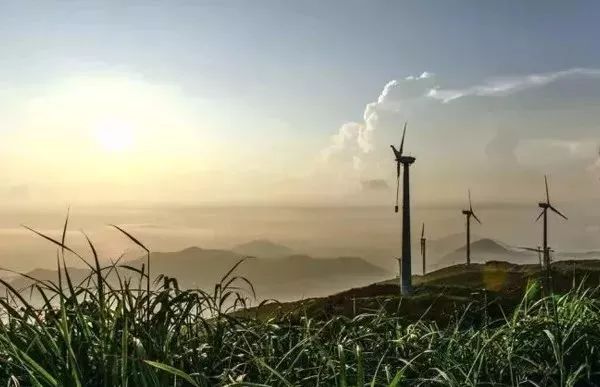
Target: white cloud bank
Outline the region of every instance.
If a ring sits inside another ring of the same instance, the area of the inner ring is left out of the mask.
[[[449,89],[433,88],[427,93],[427,97],[440,100],[446,103],[463,97],[470,96],[499,97],[505,96],[529,89],[544,86],[562,79],[582,77],[585,78],[600,78],[600,69],[586,68],[573,68],[554,72],[540,73],[514,77],[503,77],[491,80],[479,85],[472,86],[462,89]]]
[[[375,149],[374,136],[381,112],[397,112],[409,105],[411,100],[421,99],[425,96],[424,91],[432,87],[433,73],[424,72],[417,76],[408,76],[400,80],[392,80],[385,85],[376,100],[365,105],[362,122],[348,122],[342,125],[331,138],[331,143],[321,152],[323,159],[327,161],[336,156],[351,158],[354,169],[359,170],[364,167],[364,157]]]
[[[509,163],[520,163],[516,150],[528,167],[546,170],[563,163],[563,159],[568,159],[582,171],[599,170],[596,153],[591,150],[590,144],[597,144],[600,139],[600,121],[593,112],[593,105],[600,102],[600,72],[598,68],[571,68],[564,70],[516,76],[498,77],[462,88],[444,88],[441,79],[429,72],[388,81],[375,101],[366,104],[361,121],[344,123],[331,138],[330,143],[321,152],[322,159],[331,164],[330,168],[345,168],[345,175],[352,169],[357,180],[378,179],[386,175],[387,170],[380,167],[392,159],[387,152],[388,143],[399,137],[398,132],[404,121],[408,120],[411,149],[418,151],[423,163],[435,158],[446,158],[443,167],[446,171],[453,165],[470,160],[473,169],[486,167],[476,161],[474,151],[491,162],[499,162],[496,166],[504,169],[501,173],[510,174]],[[583,86],[592,88],[591,104],[587,101],[580,106],[571,97],[580,95],[577,80],[584,80]],[[533,110],[515,103],[514,97],[528,90],[536,91],[525,96],[541,109]],[[575,85],[574,94],[562,96],[563,84],[568,89]],[[548,85],[563,82],[558,89],[547,89]],[[482,104],[488,98],[499,98],[493,104]],[[549,94],[554,106],[546,105]],[[419,133],[413,136],[410,123]]]

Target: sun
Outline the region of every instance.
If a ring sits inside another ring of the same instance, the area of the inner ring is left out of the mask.
[[[109,152],[122,152],[129,151],[133,148],[135,138],[133,125],[124,121],[116,120],[104,120],[94,125],[93,132],[93,136],[96,143],[102,150]]]

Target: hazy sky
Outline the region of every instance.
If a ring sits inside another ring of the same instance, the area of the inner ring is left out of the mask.
[[[0,169],[0,196],[4,203],[67,203],[108,201],[155,202],[285,202],[392,203],[395,169],[389,143],[399,141],[402,122],[409,121],[406,149],[417,157],[413,176],[416,201],[429,204],[463,199],[469,186],[479,201],[538,200],[543,192],[543,173],[550,174],[556,198],[596,199],[600,192],[598,145],[600,141],[600,27],[597,22],[600,3],[593,1],[293,1],[119,1],[3,2],[0,6]]]

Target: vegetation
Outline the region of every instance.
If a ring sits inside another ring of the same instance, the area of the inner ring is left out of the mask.
[[[595,291],[581,286],[562,295],[542,298],[536,281],[532,281],[517,306],[498,317],[488,315],[487,299],[482,308],[481,297],[473,296],[472,302],[449,311],[453,317],[443,325],[428,318],[409,319],[404,312],[405,304],[398,301],[392,311],[384,300],[373,310],[363,309],[350,315],[334,314],[319,318],[308,310],[265,318],[257,318],[245,307],[254,290],[244,278],[234,276],[234,266],[211,291],[178,289],[177,280],[158,275],[152,289],[148,289],[148,265],[141,270],[116,263],[101,268],[92,242],[89,266],[93,273],[81,283],[72,283],[63,257],[68,253],[88,262],[60,241],[44,236],[59,246],[59,277],[57,283],[37,281],[30,290],[44,300],[38,307],[28,297],[5,281],[6,297],[0,298],[0,308],[4,312],[0,326],[0,381],[8,385],[63,386],[202,386],[224,385],[255,386],[376,386],[433,385],[456,386],[505,385],[557,386],[600,385],[600,329],[600,302]],[[118,287],[106,279],[110,275],[117,275]]]

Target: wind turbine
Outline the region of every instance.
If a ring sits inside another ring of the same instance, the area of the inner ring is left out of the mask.
[[[411,156],[407,156],[403,155],[403,149],[407,123],[405,123],[401,142],[399,149],[396,149],[392,144],[391,147],[395,156],[395,160],[397,164],[397,186],[395,212],[397,213],[399,209],[398,201],[399,199],[400,173],[401,168],[403,167],[403,188],[402,211],[402,255],[399,261],[400,268],[400,281],[401,293],[405,295],[411,293],[411,234],[410,229],[411,225],[410,220],[410,190],[409,169],[410,165],[414,163],[416,159]]]
[[[549,209],[560,216],[566,220],[569,219],[550,203],[548,183],[546,174],[544,177],[546,194],[546,202],[539,202],[538,205],[542,210],[536,219],[536,223],[541,218],[543,218],[543,258],[544,266],[546,267],[547,285],[549,288],[550,284],[551,269],[550,266],[550,253],[548,245],[548,209]]]
[[[421,237],[420,241],[422,261],[422,274],[425,275],[426,273],[426,246],[425,229],[425,225],[423,222],[422,227]]]
[[[470,190],[468,190],[469,206],[469,210],[462,210],[462,212],[466,217],[466,261],[467,265],[470,265],[471,261],[470,236],[471,238],[470,232],[470,228],[471,216],[481,225],[481,222],[474,212],[472,207],[471,196]]]

